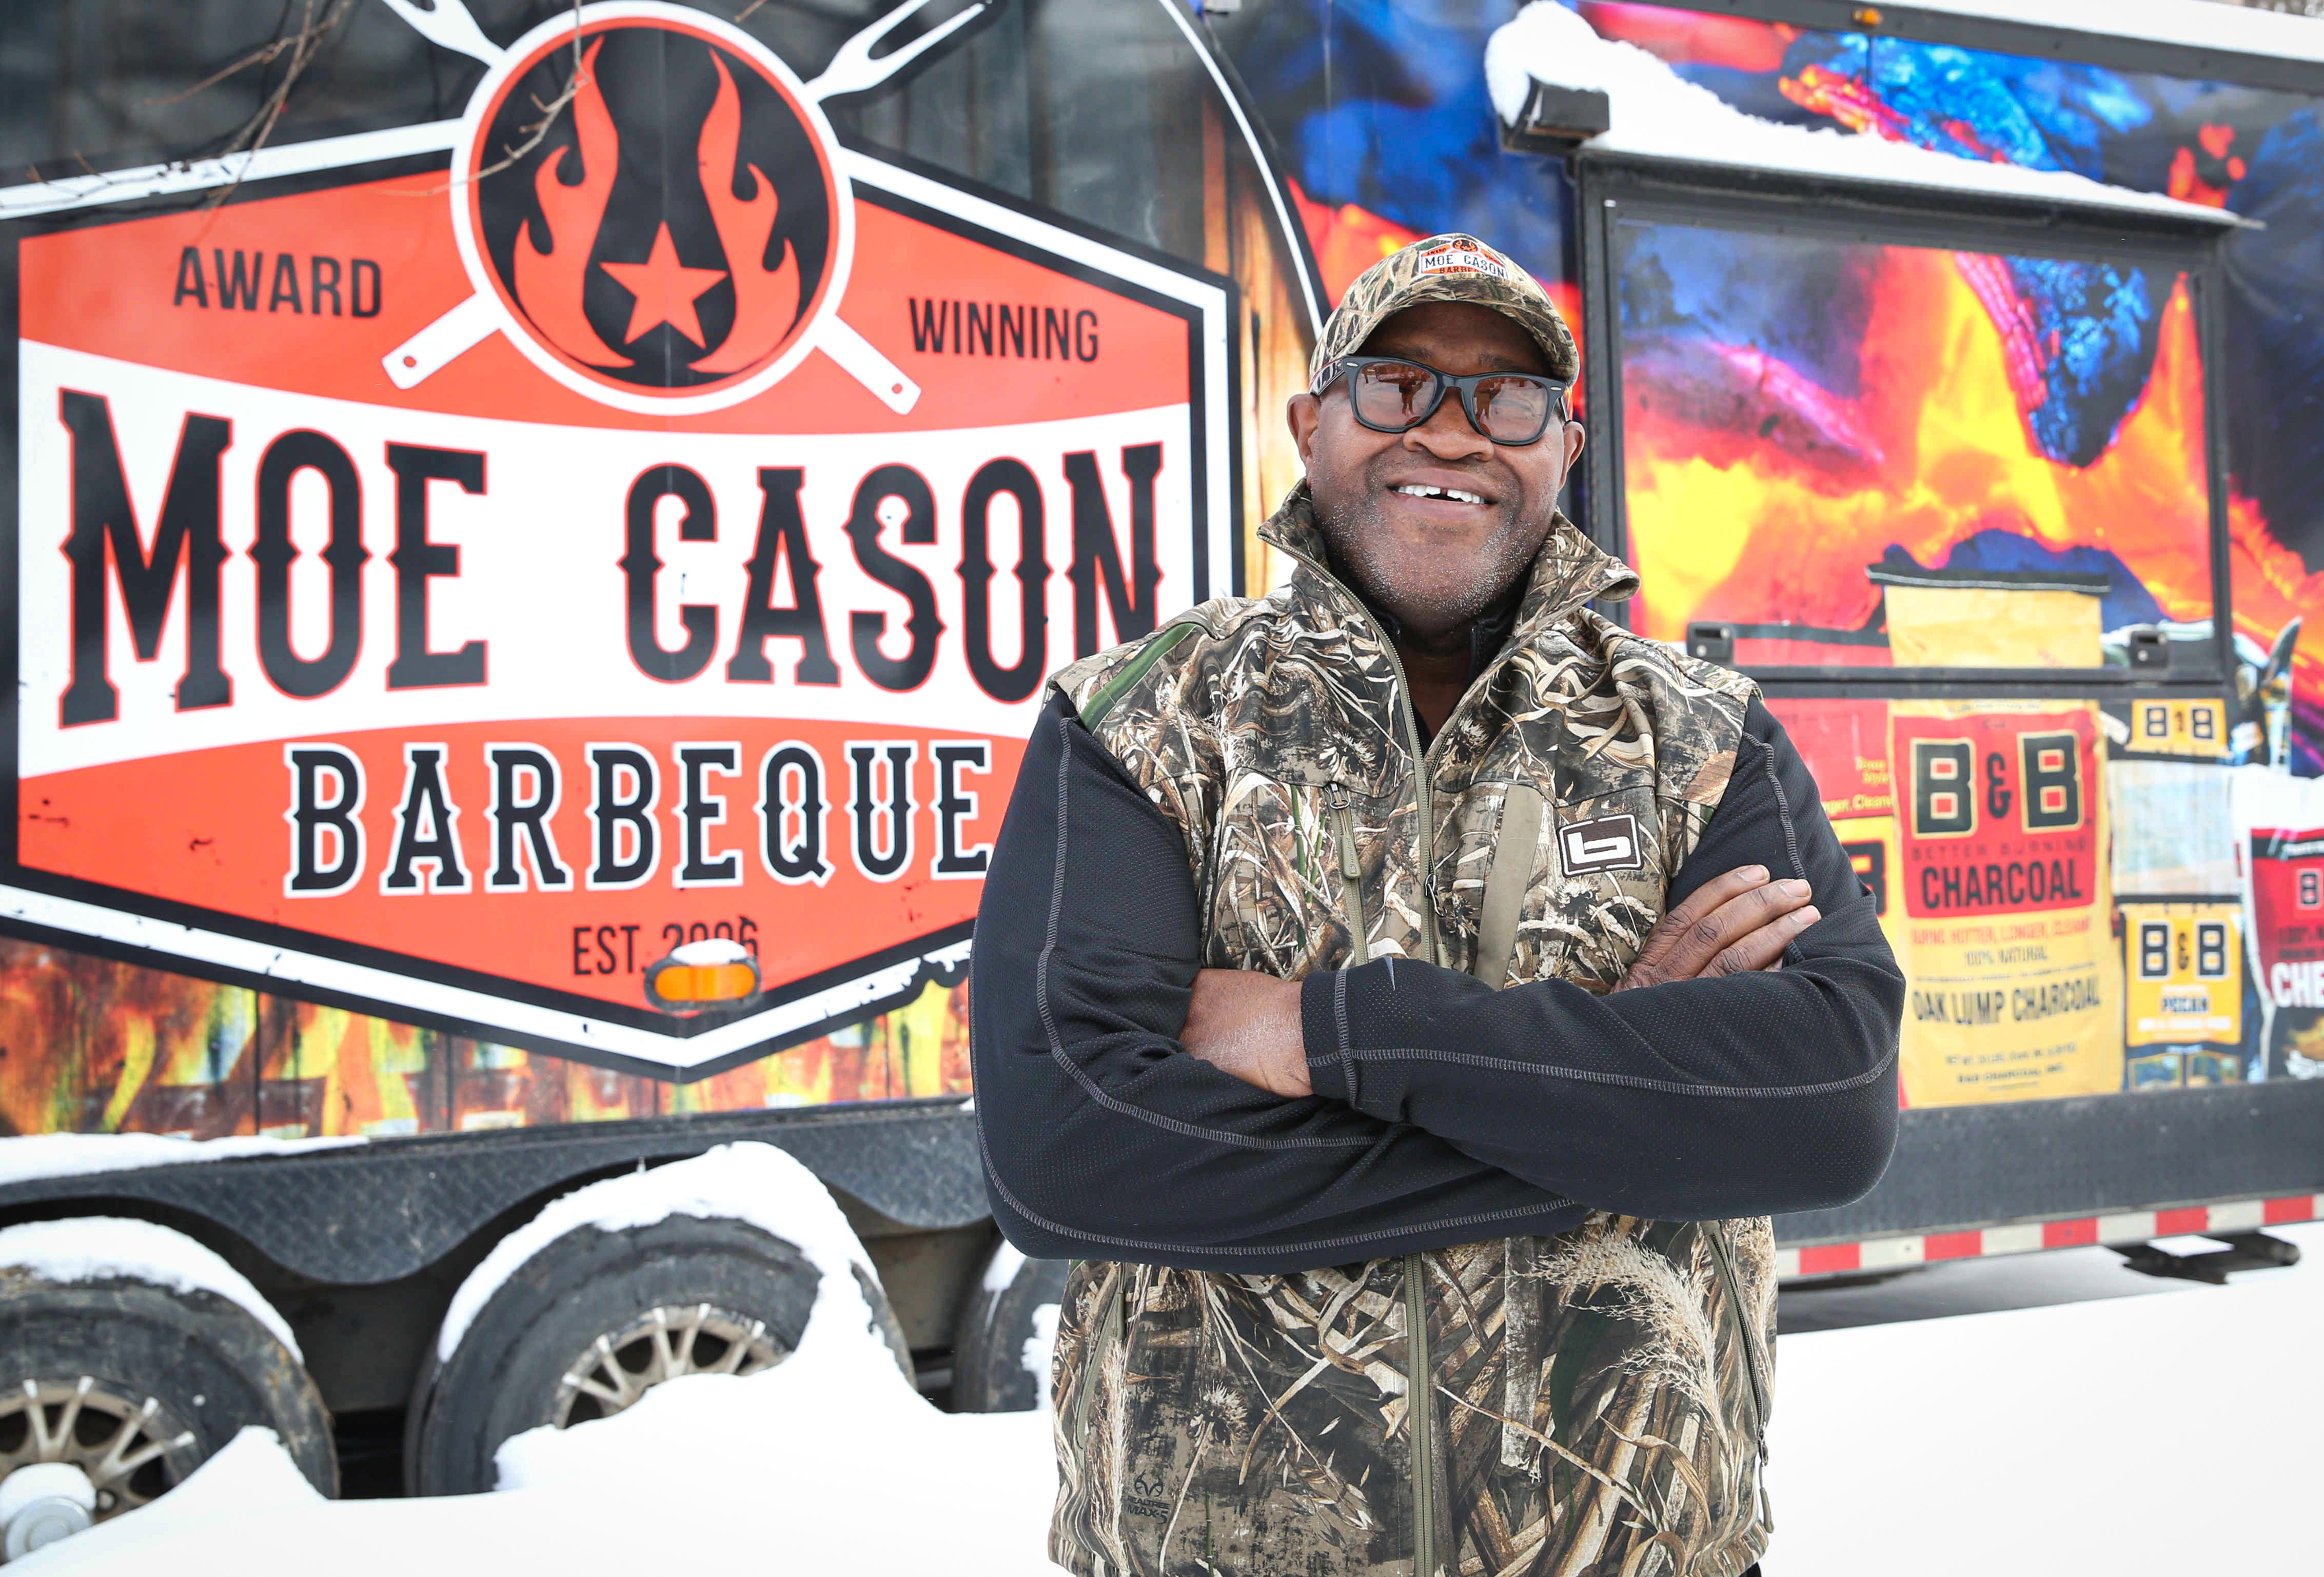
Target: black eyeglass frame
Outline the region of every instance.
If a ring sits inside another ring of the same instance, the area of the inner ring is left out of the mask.
[[[1554,423],[1561,426],[1572,420],[1569,397],[1572,385],[1544,375],[1513,372],[1493,372],[1463,375],[1447,374],[1408,357],[1380,355],[1348,355],[1329,363],[1314,392],[1320,396],[1342,381],[1347,381],[1352,415],[1367,429],[1386,434],[1402,434],[1426,424],[1437,412],[1448,390],[1458,392],[1462,408],[1474,431],[1502,447],[1527,447],[1541,440]],[[1352,380],[1367,367],[1385,364],[1408,366],[1428,374],[1434,383],[1428,399],[1412,420],[1400,426],[1388,426],[1365,417]],[[1528,438],[1506,440],[1488,432],[1478,412],[1475,390],[1487,380],[1515,379],[1548,388],[1553,401],[1538,429]]]

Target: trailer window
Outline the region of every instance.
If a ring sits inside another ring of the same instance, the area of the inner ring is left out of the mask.
[[[1739,668],[2086,669],[2126,665],[2131,628],[2163,624],[2178,667],[2210,666],[2213,583],[2201,368],[2190,277],[2169,263],[2029,256],[1736,230],[1657,220],[1616,224],[1611,256],[1618,281],[1622,464],[1628,550],[1645,582],[1630,616],[1644,633],[1675,641],[1706,621],[1730,625]]]

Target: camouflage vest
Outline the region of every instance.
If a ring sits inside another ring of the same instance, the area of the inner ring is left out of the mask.
[[[1768,1530],[1759,1478],[1775,1334],[1772,1231],[1766,1219],[1694,1224],[1600,1215],[1564,1235],[1491,1241],[1357,1265],[1280,1275],[1231,1275],[1092,1261],[1075,1266],[1061,1309],[1053,1368],[1061,1484],[1052,1558],[1086,1577],[1409,1577],[1409,1573],[1734,1577],[1761,1554]],[[1632,593],[1637,579],[1561,519],[1536,561],[1509,639],[1422,756],[1395,653],[1360,602],[1329,576],[1304,484],[1262,532],[1300,561],[1292,583],[1265,599],[1218,599],[1142,640],[1068,667],[1055,680],[1130,774],[1184,831],[1213,966],[1263,969],[1287,978],[1388,955],[1432,960],[1502,985],[1558,976],[1601,991],[1619,981],[1724,790],[1752,688],[1748,681],[1628,633],[1584,604]]]

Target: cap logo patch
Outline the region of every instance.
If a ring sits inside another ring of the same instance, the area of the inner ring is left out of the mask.
[[[1418,259],[1418,272],[1423,277],[1461,273],[1476,273],[1504,281],[1509,278],[1508,270],[1497,259],[1477,249],[1455,244],[1447,244],[1423,253]]]
[[[1568,824],[1559,828],[1558,842],[1561,866],[1565,875],[1575,876],[1606,871],[1639,869],[1643,863],[1637,818],[1625,813]]]

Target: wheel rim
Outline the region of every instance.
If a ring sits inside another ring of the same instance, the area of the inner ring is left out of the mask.
[[[690,1374],[750,1375],[773,1367],[788,1356],[788,1349],[762,1322],[706,1304],[656,1306],[619,1332],[601,1335],[569,1364],[559,1384],[551,1420],[558,1429],[625,1411],[655,1385]]]
[[[95,1520],[102,1521],[144,1504],[173,1487],[190,1465],[181,1456],[197,1440],[157,1398],[120,1390],[85,1374],[71,1380],[25,1379],[15,1394],[0,1393],[0,1478],[32,1463],[63,1462],[78,1468],[87,1475],[96,1493]]]

